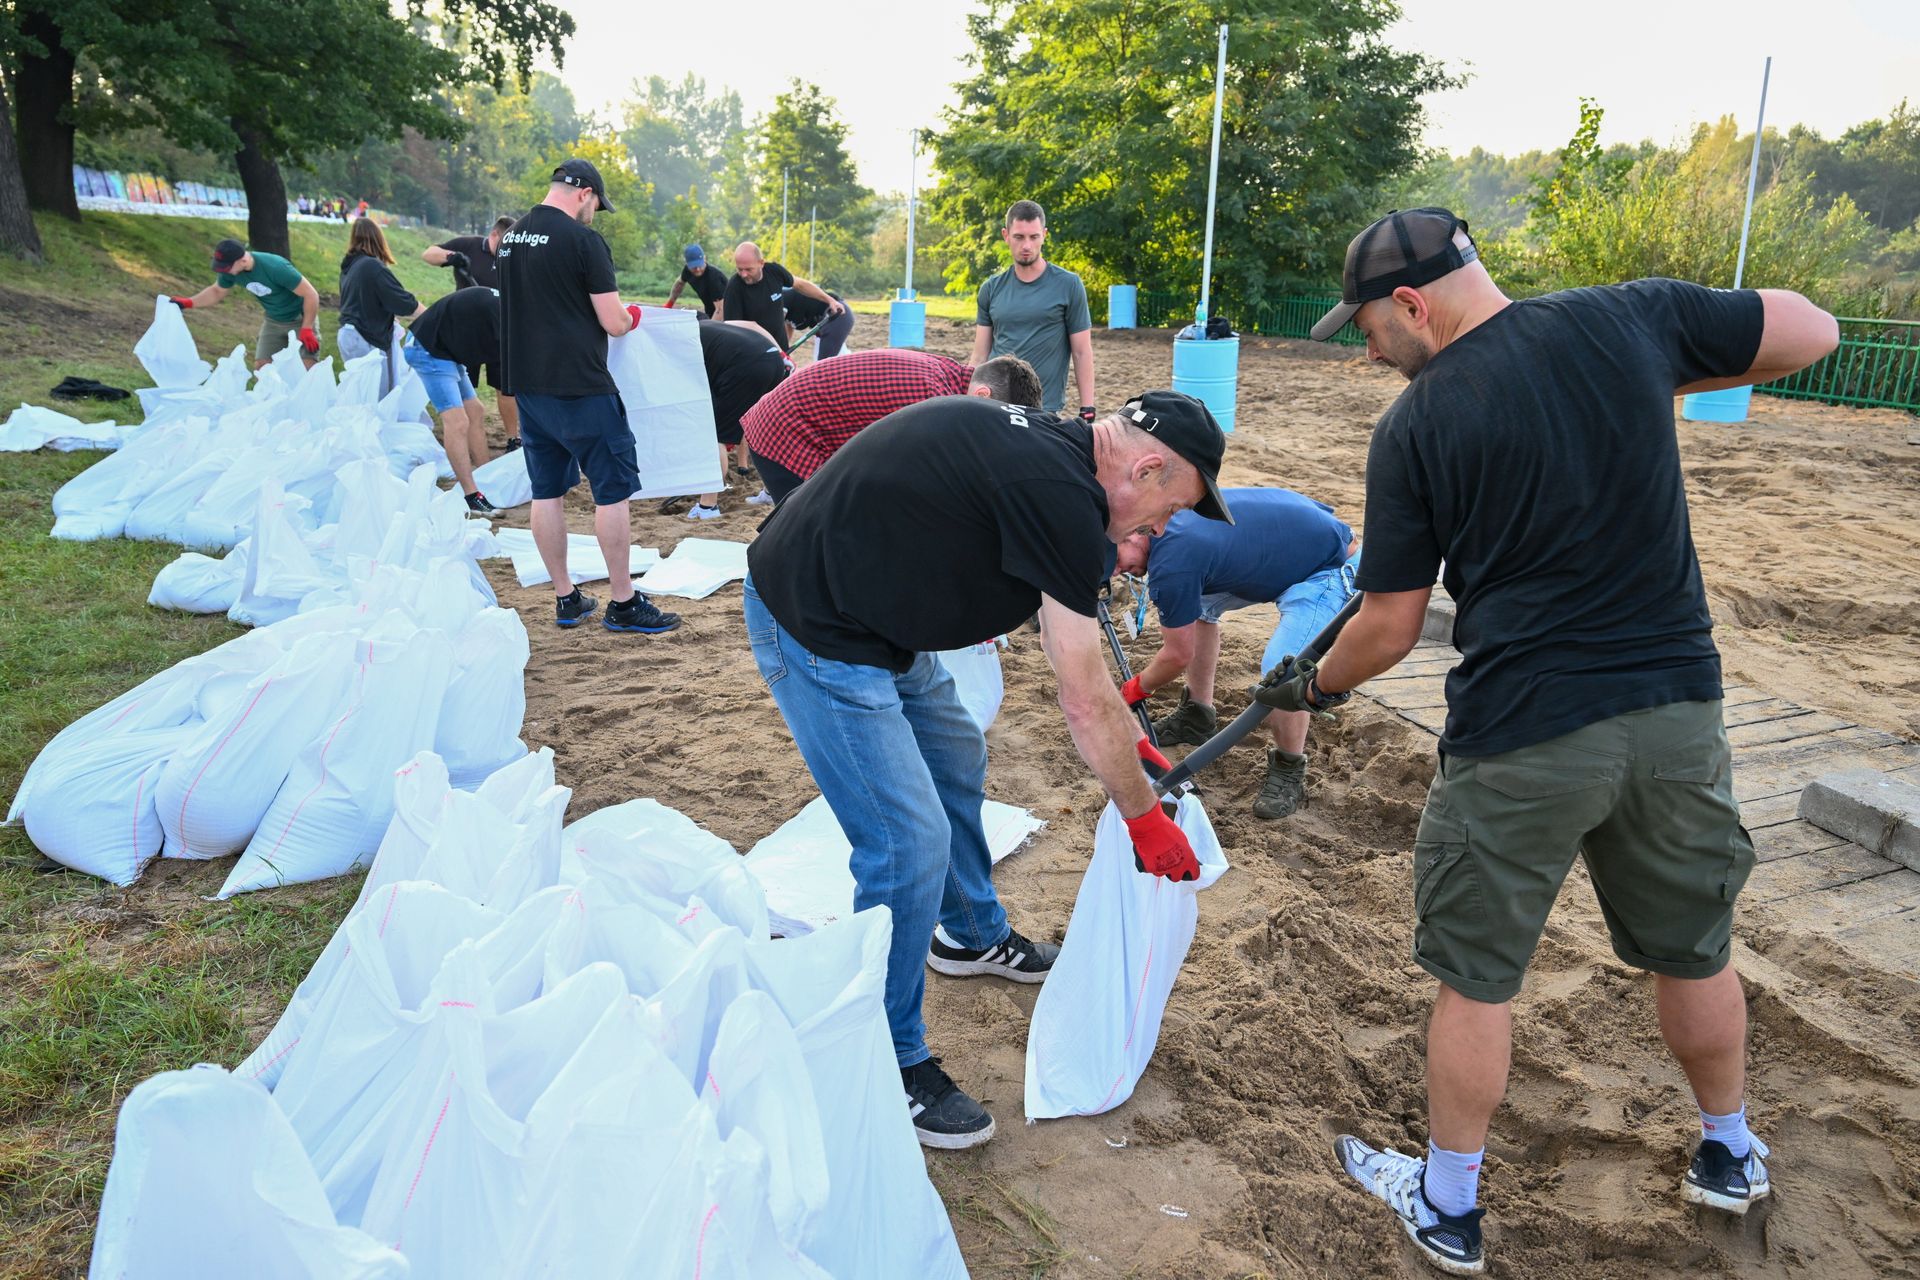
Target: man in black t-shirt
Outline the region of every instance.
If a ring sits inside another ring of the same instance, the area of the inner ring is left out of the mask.
[[[766,261],[755,242],[743,242],[736,248],[734,257],[735,275],[728,281],[724,297],[724,316],[730,320],[746,320],[759,324],[787,351],[789,337],[787,323],[786,300],[794,291],[824,305],[830,315],[839,316],[845,312],[844,304],[833,298],[811,281],[794,276],[778,263]]]
[[[555,169],[547,198],[505,233],[501,245],[502,355],[508,391],[520,400],[524,454],[532,487],[531,531],[556,593],[556,623],[564,628],[579,625],[598,603],[574,586],[568,572],[564,494],[586,475],[595,505],[595,533],[608,567],[611,602],[601,621],[610,630],[653,634],[673,629],[680,621],[633,590],[629,565],[631,533],[628,500],[640,488],[634,437],[606,359],[608,337],[622,337],[640,322],[640,307],[620,302],[609,246],[589,225],[598,209],[610,209],[601,177],[591,163],[572,158]]]
[[[709,319],[725,319],[724,307],[716,314],[716,305],[723,302],[727,281],[724,273],[707,265],[701,245],[692,244],[685,247],[683,268],[664,304],[670,308],[674,307],[683,290],[691,287],[704,309],[704,316]]]
[[[499,290],[498,257],[502,236],[515,224],[512,217],[503,215],[497,219],[486,236],[459,236],[424,249],[421,256],[429,265],[451,267],[454,273],[457,288],[479,287]],[[485,382],[496,391],[502,427],[510,449],[519,447],[519,417],[513,397],[502,392],[503,376],[497,364],[490,363],[485,366]],[[468,366],[469,379],[477,385],[481,378],[481,366]]]
[[[1076,746],[1126,820],[1141,869],[1179,880],[1198,875],[1194,852],[1155,798],[1140,761],[1163,762],[1133,720],[1107,672],[1095,612],[1117,543],[1143,528],[1159,533],[1178,509],[1230,520],[1216,481],[1225,438],[1203,404],[1176,392],[1151,392],[1091,425],[974,396],[943,396],[903,408],[857,433],[776,509],[751,547],[743,610],[755,659],[804,759],[851,844],[857,910],[885,903],[893,914],[885,1002],[911,1116],[921,1142],[939,1148],[971,1147],[993,1135],[993,1119],[931,1059],[920,1014],[925,966],[952,976],[995,975],[1030,984],[1043,981],[1059,949],[1014,932],[994,891],[981,819],[986,742],[933,653],[998,636],[1040,610],[1043,645],[1059,681],[1061,704]]]
[[[473,468],[488,461],[484,413],[467,370],[482,364],[498,365],[500,357],[500,303],[498,293],[490,288],[458,289],[435,302],[414,320],[402,346],[403,356],[427,389],[429,401],[441,416],[443,441],[450,465],[467,498],[469,509],[481,515],[495,510],[478,489],[472,474]]]
[[[733,451],[742,446],[745,437],[740,418],[789,375],[792,365],[761,328],[743,323],[702,321],[699,330],[704,366],[710,392],[723,477]],[[713,520],[721,517],[718,492],[700,495],[686,518],[693,520]]]
[[[1462,662],[1447,676],[1448,714],[1438,766],[1413,849],[1414,959],[1440,981],[1428,1032],[1429,1148],[1425,1160],[1340,1136],[1335,1151],[1350,1174],[1391,1207],[1431,1262],[1460,1275],[1484,1269],[1476,1188],[1488,1123],[1503,1094],[1510,1055],[1510,1005],[1573,858],[1583,855],[1619,959],[1653,974],[1662,1030],[1701,1107],[1702,1137],[1680,1189],[1685,1200],[1741,1214],[1769,1191],[1764,1146],[1748,1132],[1743,1103],[1746,1005],[1730,960],[1731,909],[1755,856],[1732,795],[1717,653],[1690,529],[1672,407],[1675,394],[1771,381],[1823,357],[1838,341],[1834,320],[1795,293],[1712,290],[1666,279],[1509,301],[1486,273],[1464,223],[1442,208],[1389,214],[1355,237],[1347,253],[1343,299],[1312,331],[1325,340],[1351,320],[1366,336],[1369,358],[1398,369],[1411,383],[1376,425],[1367,463],[1362,607],[1320,665],[1262,683],[1258,699],[1281,710],[1323,710],[1402,659],[1418,642],[1433,581],[1443,562]]]

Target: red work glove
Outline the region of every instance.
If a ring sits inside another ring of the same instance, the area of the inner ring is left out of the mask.
[[[168,301],[183,309],[188,309],[192,308],[194,304],[191,297],[179,296],[170,296]]]
[[[641,307],[637,304],[628,304],[626,309],[631,321],[630,332],[632,328],[637,328],[641,322],[642,312]]]
[[[1200,867],[1185,835],[1157,802],[1139,817],[1124,819],[1133,843],[1137,870],[1177,881],[1191,881],[1197,879]]]
[[[298,338],[304,354],[309,357],[317,355],[320,348],[320,344],[316,331],[311,327],[304,327],[299,330]]]
[[[1151,695],[1141,685],[1140,679],[1137,675],[1128,679],[1121,687],[1121,694],[1129,707],[1134,707],[1148,700]]]
[[[1172,768],[1171,763],[1147,737],[1143,735],[1136,744],[1136,751],[1143,763],[1151,768],[1156,768],[1163,774]]]

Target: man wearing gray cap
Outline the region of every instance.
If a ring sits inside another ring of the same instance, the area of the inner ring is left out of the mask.
[[[1738,1214],[1770,1192],[1764,1145],[1749,1132],[1743,1102],[1746,1010],[1730,960],[1732,908],[1755,857],[1732,795],[1719,660],[1689,525],[1673,412],[1674,395],[1770,381],[1817,361],[1838,343],[1834,319],[1791,291],[1715,289],[1655,278],[1510,301],[1487,274],[1464,222],[1444,209],[1423,208],[1382,217],[1350,242],[1341,301],[1311,332],[1325,340],[1351,321],[1366,337],[1369,358],[1400,370],[1410,384],[1377,423],[1366,473],[1366,555],[1356,577],[1364,605],[1320,664],[1263,684],[1256,697],[1277,709],[1322,712],[1401,660],[1418,641],[1432,584],[1443,563],[1462,661],[1447,677],[1448,716],[1413,852],[1414,959],[1439,981],[1426,1044],[1430,1142],[1424,1160],[1341,1135],[1334,1148],[1346,1171],[1388,1205],[1429,1262],[1454,1275],[1484,1270],[1477,1183],[1488,1129],[1505,1089],[1511,1050],[1511,1004],[1573,858],[1583,855],[1618,958],[1652,975],[1662,1034],[1694,1089],[1702,1132],[1679,1192],[1686,1201]]]
[[[1161,532],[1177,510],[1232,520],[1216,481],[1226,439],[1203,404],[1180,393],[1158,390],[1091,424],[976,396],[944,396],[899,409],[856,434],[774,510],[749,548],[744,620],[755,660],[803,758],[851,844],[856,909],[887,904],[894,922],[884,997],[909,1114],[922,1144],[949,1149],[975,1146],[993,1136],[994,1119],[947,1075],[928,1048],[921,1013],[925,966],[953,977],[996,976],[1023,983],[1043,982],[1059,950],[1013,931],[995,891],[980,817],[987,760],[986,742],[933,653],[984,641],[1042,612],[1042,643],[1059,682],[1059,700],[1076,747],[1126,821],[1140,870],[1174,879],[1195,879],[1198,863],[1184,835],[1156,801],[1141,761],[1166,767],[1119,696],[1107,670],[1095,613],[1116,545],[1137,531]]]

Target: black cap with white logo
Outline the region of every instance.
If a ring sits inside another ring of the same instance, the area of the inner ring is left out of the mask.
[[[577,158],[567,160],[555,169],[551,181],[593,191],[598,198],[598,211],[614,212],[613,207],[607,199],[604,183],[596,167],[588,161]]]
[[[1120,411],[1121,416],[1152,435],[1198,469],[1206,491],[1192,510],[1207,518],[1235,523],[1217,483],[1225,447],[1224,433],[1204,403],[1190,395],[1170,390],[1146,391],[1129,400]]]
[[[1426,207],[1408,211],[1394,211],[1372,224],[1351,241],[1346,254],[1341,303],[1329,311],[1310,331],[1313,340],[1329,340],[1345,326],[1366,302],[1391,296],[1395,289],[1403,287],[1419,288],[1477,259],[1478,255],[1469,235],[1465,249],[1453,244],[1455,230],[1466,231],[1469,224],[1444,208]]]

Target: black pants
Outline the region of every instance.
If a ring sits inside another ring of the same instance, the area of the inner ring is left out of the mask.
[[[749,453],[753,464],[769,494],[777,503],[781,502],[804,482],[802,478],[780,464],[762,456],[750,449]]]

